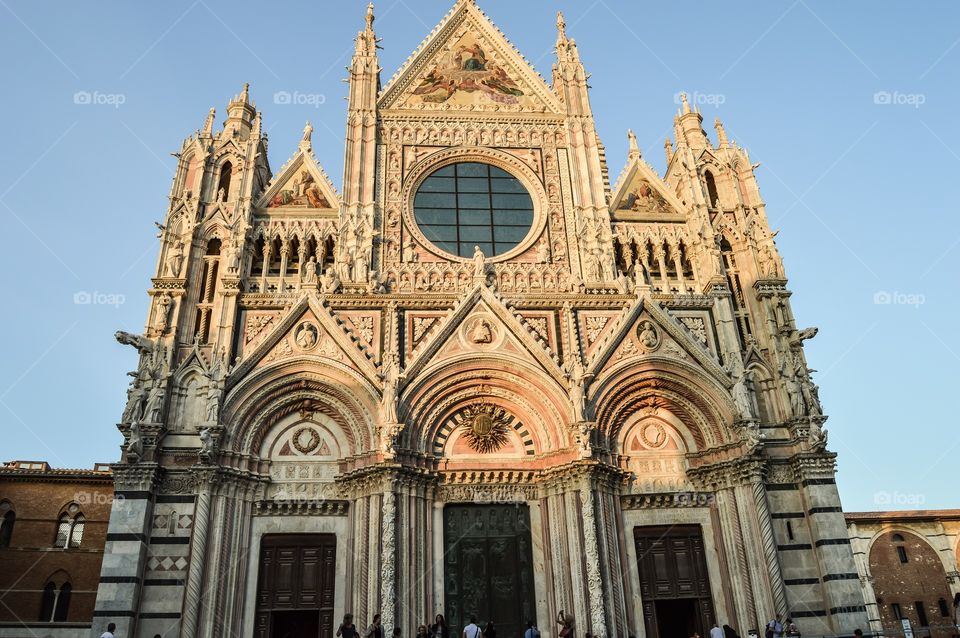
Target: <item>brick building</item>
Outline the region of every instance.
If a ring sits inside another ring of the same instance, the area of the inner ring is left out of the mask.
[[[53,469],[45,462],[15,461],[0,466],[0,566],[0,636],[7,638],[26,636],[74,636],[88,633],[93,613],[113,495],[112,475],[108,465],[98,464],[92,469]]]
[[[864,593],[871,631],[887,634],[902,632],[902,618],[911,622],[915,635],[947,638],[957,635],[953,599],[960,591],[960,576],[958,572],[958,544],[960,540],[960,510],[919,510],[911,511],[846,513],[848,530]]]

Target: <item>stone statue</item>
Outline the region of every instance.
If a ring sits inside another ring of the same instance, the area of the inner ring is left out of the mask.
[[[142,408],[144,392],[137,382],[137,377],[136,373],[129,373],[134,377],[129,386],[127,392],[128,400],[121,418],[121,423],[131,423],[138,420],[142,417]]]
[[[317,284],[317,264],[315,256],[311,256],[307,262],[303,266],[303,271],[301,274],[301,282],[305,284]]]
[[[759,423],[754,420],[750,421],[746,421],[741,432],[742,439],[747,445],[748,449],[753,450],[759,445],[765,437],[760,431]]]
[[[573,426],[573,431],[575,443],[582,457],[588,457],[592,455],[591,434],[590,424],[579,419]]]
[[[799,381],[801,394],[807,410],[807,414],[813,416],[822,416],[822,408],[819,399],[818,392],[819,388],[812,380],[809,373],[805,373]]]
[[[550,247],[548,242],[544,239],[545,240],[541,241],[537,248],[537,262],[541,264],[545,264],[550,263]]]
[[[418,261],[418,254],[416,248],[416,244],[412,238],[408,238],[408,241],[403,246],[402,255],[403,261],[413,263]]]
[[[167,261],[167,276],[176,277],[180,277],[184,260],[184,245],[182,241],[177,240],[171,250],[171,253]]]
[[[577,356],[571,355],[568,361],[567,368],[568,382],[568,394],[573,410],[574,422],[581,422],[585,420],[586,403],[585,394],[585,369]]]
[[[164,293],[157,298],[157,302],[155,322],[155,329],[157,334],[162,334],[167,330],[169,318],[169,313],[172,300],[170,294]]]
[[[202,461],[209,462],[212,455],[216,453],[216,440],[210,428],[204,428],[200,430],[199,435],[201,446],[198,455]]]
[[[224,202],[226,197],[226,193],[224,187],[220,187],[217,193],[217,197],[216,201],[219,202]]]
[[[393,422],[391,423],[383,423],[379,429],[380,443],[380,450],[386,456],[393,456],[396,450],[397,443],[400,435],[404,428],[404,424]]]
[[[164,394],[163,380],[156,379],[149,391],[146,404],[144,411],[143,417],[152,423],[161,423]]]
[[[367,281],[369,273],[369,259],[367,249],[360,249],[356,251],[356,257],[353,269],[353,280],[359,282],[363,282]]]
[[[817,449],[821,449],[826,446],[827,442],[828,434],[817,419],[812,419],[810,425],[808,436],[808,442],[811,447]]]
[[[211,382],[208,386],[207,392],[206,409],[206,422],[214,424],[218,424],[220,403],[220,389],[215,382]]]
[[[137,463],[143,455],[144,449],[143,441],[139,421],[134,420],[130,425],[128,441],[126,447],[128,461],[132,463]]]
[[[397,414],[397,389],[399,377],[399,355],[395,352],[386,356],[383,363],[383,370],[381,375],[383,379],[383,389],[381,403],[381,423],[395,423],[398,421]]]
[[[334,271],[333,267],[328,267],[325,273],[321,278],[320,283],[321,292],[328,294],[333,294],[340,288],[341,282]]]
[[[350,281],[352,275],[354,260],[354,255],[352,250],[345,250],[343,253],[343,258],[339,263],[340,274],[339,275],[341,280]]]
[[[311,143],[311,139],[312,133],[314,129],[309,121],[307,121],[303,131],[302,142],[308,145]]]
[[[229,254],[227,262],[227,272],[231,274],[238,274],[240,270],[240,265],[242,250],[240,242],[235,240],[230,245]]]
[[[757,417],[757,410],[755,400],[752,376],[752,372],[748,369],[744,369],[733,388],[732,392],[734,401],[742,420],[755,420]]]
[[[806,408],[802,390],[798,381],[792,373],[788,373],[785,367],[781,372],[790,402],[791,412],[793,417],[801,417],[806,415]]]
[[[485,256],[479,246],[475,246],[473,257],[474,273],[474,278],[485,278],[486,276]]]
[[[473,343],[482,344],[488,344],[492,342],[493,338],[492,330],[490,324],[484,319],[480,319],[473,327],[470,337]]]

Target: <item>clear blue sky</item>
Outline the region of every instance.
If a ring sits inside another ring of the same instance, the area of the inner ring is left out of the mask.
[[[556,9],[566,11],[569,34],[577,40],[591,79],[594,110],[614,179],[626,158],[626,128],[635,129],[647,160],[663,171],[663,136],[670,132],[676,94],[683,89],[699,99],[710,134],[715,114],[757,163],[761,190],[787,267],[798,324],[822,328],[806,349],[829,417],[830,447],[839,453],[841,498],[847,510],[959,506],[950,484],[960,448],[955,401],[960,383],[960,347],[957,336],[960,217],[957,202],[960,138],[953,111],[960,98],[960,5],[952,2],[908,3],[777,1],[725,3],[606,0],[528,1],[480,0],[480,5],[545,77],[550,73]],[[116,429],[135,352],[114,342],[114,330],[142,331],[149,287],[158,248],[153,221],[162,219],[179,142],[200,126],[211,105],[222,117],[227,102],[247,80],[269,130],[271,164],[276,170],[290,157],[307,118],[314,122],[314,151],[338,186],[341,180],[346,66],[366,1],[276,3],[239,1],[48,3],[0,0],[4,137],[0,150],[0,208],[4,237],[0,260],[5,283],[0,374],[0,459],[44,459],[59,467],[83,467],[117,458],[121,439]],[[381,0],[376,10],[384,83],[447,11],[453,0]],[[305,96],[299,104],[276,104],[275,92]],[[896,294],[888,305],[874,302],[880,291]],[[96,293],[91,303],[75,303],[78,293]]]

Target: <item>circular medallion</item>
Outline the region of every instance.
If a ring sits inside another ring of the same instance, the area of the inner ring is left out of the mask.
[[[480,413],[474,417],[472,425],[473,432],[478,436],[488,436],[493,429],[494,425],[493,417],[486,413]]]
[[[316,325],[309,321],[305,321],[298,326],[294,334],[294,339],[298,348],[305,351],[315,348],[319,340],[319,331]]]
[[[644,320],[639,325],[637,329],[637,338],[644,352],[651,352],[655,350],[659,347],[661,341],[659,333],[657,329],[652,322],[648,320]]]
[[[308,454],[314,451],[320,445],[321,439],[319,433],[315,430],[309,427],[301,427],[295,431],[291,439],[294,448],[302,454]]]
[[[648,448],[659,448],[665,445],[667,440],[667,435],[664,427],[658,423],[649,423],[641,428],[640,435],[642,441]]]

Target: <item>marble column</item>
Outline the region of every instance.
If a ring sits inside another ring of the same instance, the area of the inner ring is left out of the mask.
[[[97,638],[105,631],[108,623],[116,623],[118,636],[136,636],[136,621],[148,553],[156,491],[161,471],[156,463],[134,464],[116,464],[112,466],[115,489],[98,590],[90,636]]]
[[[212,489],[216,476],[216,468],[206,467],[196,467],[193,472],[197,475],[198,492],[196,503],[193,534],[181,626],[181,638],[193,638],[198,635],[198,627],[201,609],[204,600],[203,584],[207,555],[208,530],[211,513]]]

